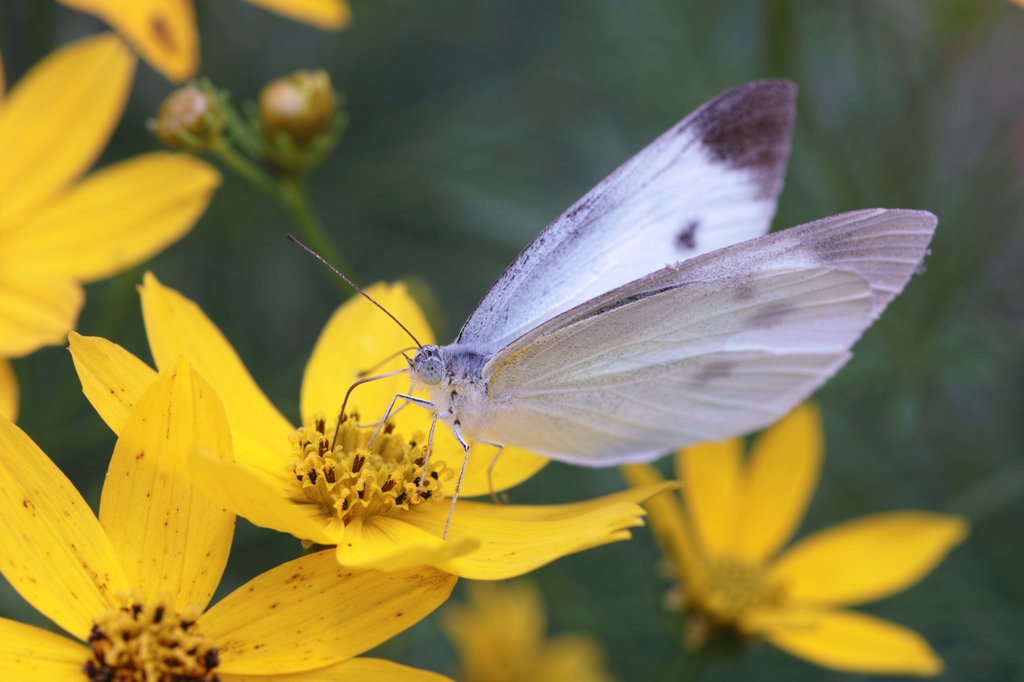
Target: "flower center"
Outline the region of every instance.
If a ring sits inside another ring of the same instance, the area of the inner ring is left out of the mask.
[[[293,471],[307,501],[318,506],[323,515],[335,517],[347,524],[355,518],[375,515],[390,516],[426,501],[442,501],[441,481],[451,479],[455,473],[433,458],[426,473],[423,468],[426,454],[426,434],[415,432],[409,443],[399,434],[393,433],[394,423],[387,423],[370,446],[373,428],[359,428],[356,424],[358,418],[344,419],[335,444],[335,427],[327,425],[323,413],[316,413],[306,426],[298,429],[289,436],[295,459],[286,466]],[[422,481],[422,494],[417,495]]]
[[[778,589],[765,581],[760,568],[731,558],[721,558],[708,563],[699,597],[700,606],[715,620],[727,623],[734,622],[741,615],[751,609],[777,602],[780,595]]]
[[[194,625],[202,610],[193,606],[180,614],[168,608],[168,600],[161,595],[147,604],[136,589],[129,595],[117,594],[121,604],[120,608],[108,611],[96,618],[89,639],[93,655],[83,669],[89,680],[96,682],[213,682],[218,678],[211,672],[219,663],[218,651],[211,642],[195,631]]]

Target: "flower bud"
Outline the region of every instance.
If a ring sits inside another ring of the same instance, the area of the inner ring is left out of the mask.
[[[305,146],[316,136],[330,132],[333,126],[337,105],[337,95],[331,84],[329,75],[323,70],[314,71],[300,70],[288,76],[274,80],[264,87],[259,97],[259,108],[261,121],[266,134],[272,139],[280,132],[286,133],[299,148]]]
[[[224,117],[213,97],[192,83],[173,92],[160,106],[157,119],[152,125],[152,129],[162,142],[170,148],[200,151],[207,148],[222,135],[224,127]]]

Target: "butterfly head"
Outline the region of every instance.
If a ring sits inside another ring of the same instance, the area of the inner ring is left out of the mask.
[[[438,346],[434,345],[426,345],[417,350],[410,364],[410,368],[414,377],[428,386],[435,386],[441,382],[444,374],[444,364],[441,358]]]

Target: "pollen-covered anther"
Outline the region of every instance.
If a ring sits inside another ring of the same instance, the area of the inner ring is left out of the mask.
[[[431,460],[420,493],[419,486],[426,457],[426,435],[418,431],[409,442],[401,434],[394,432],[394,423],[388,422],[370,445],[369,441],[375,429],[358,427],[358,419],[351,416],[342,420],[341,429],[334,447],[335,427],[325,421],[324,413],[316,413],[305,426],[290,434],[294,458],[287,466],[295,475],[305,501],[317,505],[322,513],[336,517],[346,524],[355,518],[375,515],[388,516],[426,501],[436,502],[445,498],[440,490],[441,482],[455,477],[442,461]]]
[[[219,678],[212,672],[219,662],[216,646],[196,631],[195,623],[201,612],[196,606],[178,614],[169,607],[169,600],[160,595],[146,602],[137,589],[130,594],[119,593],[120,608],[107,611],[96,618],[88,640],[93,653],[83,670],[88,679],[94,682],[215,682]]]

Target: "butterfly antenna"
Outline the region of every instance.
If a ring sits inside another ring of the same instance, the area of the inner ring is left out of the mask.
[[[317,253],[289,234],[287,237],[290,241],[297,245],[312,255],[330,268],[336,274],[365,298],[379,308],[401,327],[412,339],[418,348],[422,348],[422,345],[410,331],[393,315],[356,285],[335,267]]]

